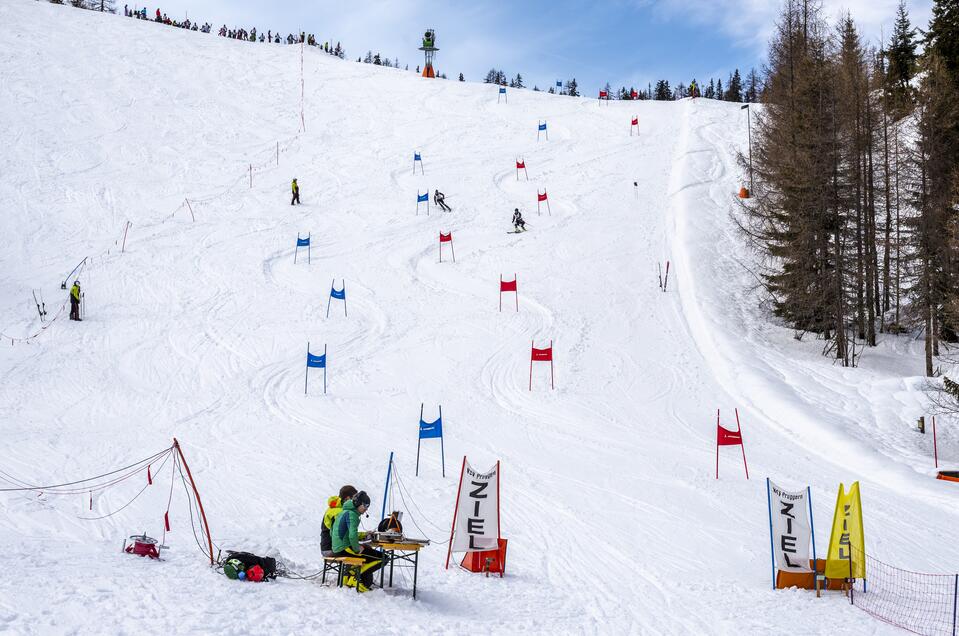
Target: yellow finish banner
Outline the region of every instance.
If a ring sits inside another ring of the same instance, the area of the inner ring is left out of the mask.
[[[844,492],[844,485],[840,484],[833,521],[825,569],[825,577],[832,579],[853,578],[866,579],[865,564],[865,547],[859,482],[854,482],[848,492]]]

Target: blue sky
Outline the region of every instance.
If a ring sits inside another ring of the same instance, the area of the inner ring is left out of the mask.
[[[750,67],[761,68],[767,43],[780,2],[761,0],[614,0],[589,2],[580,0],[517,0],[497,2],[455,0],[436,2],[413,0],[298,1],[294,0],[167,0],[158,6],[172,17],[197,19],[221,26],[280,30],[284,34],[301,30],[314,33],[319,40],[340,40],[353,60],[372,49],[413,67],[422,62],[419,39],[427,26],[437,30],[437,69],[453,78],[462,71],[469,81],[481,81],[492,66],[512,76],[520,72],[528,84],[547,88],[558,79],[576,78],[584,94],[593,95],[605,84],[642,87],[661,78],[675,82],[719,78],[723,80],[737,67],[744,75]],[[832,19],[848,8],[869,42],[878,43],[881,33],[889,34],[898,0],[824,0],[824,12]],[[907,3],[914,24],[926,26],[932,0],[918,0]],[[151,16],[157,5],[148,6]]]

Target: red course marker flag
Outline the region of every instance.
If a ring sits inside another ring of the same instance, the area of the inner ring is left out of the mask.
[[[742,450],[743,460],[746,477],[748,480],[748,467],[746,460],[741,428],[738,415],[738,407],[735,411],[737,424],[737,430],[733,431],[725,428],[720,424],[720,412],[717,408],[717,424],[716,459],[716,479],[718,479],[719,451],[719,446],[732,446],[739,445]]]

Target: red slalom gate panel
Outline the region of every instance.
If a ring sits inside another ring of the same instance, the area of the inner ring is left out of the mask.
[[[748,467],[745,455],[742,433],[737,408],[735,412],[737,424],[737,430],[733,431],[725,428],[720,424],[720,412],[717,408],[717,419],[716,464],[716,479],[718,479],[719,451],[719,446],[733,446],[738,445],[741,447],[746,477],[748,480]]]
[[[530,370],[529,389],[531,392],[532,374],[532,366],[534,361],[550,362],[551,389],[555,389],[554,381],[553,358],[553,343],[551,339],[549,348],[539,349],[535,348],[534,344],[531,340],[531,353]]]
[[[511,281],[504,281],[501,273],[500,282],[499,305],[499,310],[502,311],[502,294],[505,292],[511,292],[515,293],[516,309],[518,313],[518,298],[517,277],[514,272],[514,279]]]
[[[519,169],[525,169],[525,161],[516,161],[516,168]]]
[[[443,248],[443,243],[449,243],[450,250],[452,255],[452,259],[455,264],[455,251],[453,247],[453,241],[452,237],[451,232],[444,233],[440,232],[439,235],[439,261],[442,262]]]
[[[631,121],[631,125],[634,126],[638,126],[638,117],[634,117]]]
[[[546,201],[548,197],[547,198],[547,193],[544,189],[544,192],[540,194],[540,193],[537,194],[538,198],[538,202]]]

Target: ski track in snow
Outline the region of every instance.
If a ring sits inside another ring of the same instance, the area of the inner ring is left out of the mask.
[[[49,309],[63,302],[58,282],[85,255],[101,253],[133,221],[126,252],[95,258],[82,274],[90,314],[80,325],[60,319],[32,344],[4,348],[0,363],[0,416],[5,424],[0,469],[31,482],[53,482],[102,472],[151,454],[179,438],[198,482],[217,546],[278,555],[301,573],[319,570],[318,535],[326,498],[346,482],[368,490],[378,513],[389,451],[413,500],[412,521],[436,543],[422,552],[417,601],[404,588],[357,595],[304,580],[241,585],[207,569],[194,544],[184,494],[176,489],[162,564],[120,555],[122,538],[138,531],[160,536],[170,467],[134,505],[100,522],[81,518],[115,511],[135,493],[132,485],[89,498],[5,493],[0,498],[0,545],[19,575],[0,580],[0,630],[13,633],[258,632],[263,626],[236,616],[267,617],[270,632],[499,633],[850,634],[895,632],[835,596],[770,590],[764,476],[788,486],[812,485],[820,553],[825,551],[836,486],[861,479],[868,548],[885,561],[920,571],[954,571],[957,551],[943,531],[955,522],[955,487],[933,481],[927,441],[906,430],[917,409],[918,356],[908,339],[889,338],[855,370],[834,369],[811,342],[797,343],[757,308],[731,215],[741,175],[734,156],[746,137],[737,106],[713,101],[611,103],[511,90],[509,104],[497,104],[494,86],[428,80],[306,51],[306,132],[299,132],[299,47],[252,44],[23,0],[1,4],[0,128],[0,196],[9,203],[0,228],[11,240],[0,251],[0,323],[14,336],[38,327],[30,288],[44,289]],[[480,470],[502,461],[502,528],[510,542],[508,574],[503,581],[441,568],[462,455]],[[715,408],[727,424],[739,406],[752,479],[745,481],[737,454],[722,449],[720,481],[713,479]],[[420,477],[413,476],[419,403],[427,420],[443,405],[447,476],[441,478],[437,445],[424,442]],[[329,393],[316,369],[303,395],[305,342],[316,352],[328,345]],[[549,390],[548,366],[535,364],[529,391],[529,346],[555,345],[556,390]],[[454,212],[415,213],[415,194],[443,190]],[[519,313],[509,293],[498,311],[497,281],[519,276]],[[349,318],[336,300],[325,317],[330,281],[346,281]],[[456,262],[438,262],[438,232],[453,231]],[[311,234],[311,262],[292,258],[297,233]],[[531,232],[506,235],[513,207],[523,210]],[[940,453],[959,451],[959,435],[941,424]],[[671,260],[669,291],[656,288],[656,263]],[[547,189],[553,213],[535,214],[536,192]],[[303,206],[289,206],[289,181],[301,183]],[[426,174],[412,173],[412,151],[421,151]],[[538,120],[547,120],[551,139],[535,141]],[[516,180],[516,158],[524,158],[531,178]],[[640,136],[627,136],[632,115],[640,114]]]

